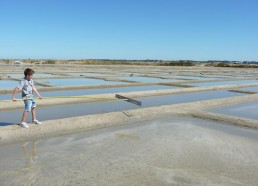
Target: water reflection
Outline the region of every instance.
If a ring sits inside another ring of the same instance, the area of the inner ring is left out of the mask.
[[[21,145],[21,153],[17,153],[19,157],[20,158],[16,158],[19,160],[17,165],[18,165],[16,169],[14,169],[7,174],[5,175],[5,179],[10,178],[9,182],[5,181],[7,180],[1,180],[4,181],[2,185],[38,185],[42,172],[41,167],[37,165],[38,159],[38,155],[37,146],[39,142],[38,140],[33,140],[35,141],[26,142],[22,144]],[[12,175],[12,178],[9,176]]]
[[[39,141],[34,141],[30,142],[26,142],[23,144],[22,145],[23,154],[25,159],[25,168],[31,167],[31,166],[35,164],[38,157],[37,154],[37,145]],[[32,143],[32,147],[30,151],[29,144]]]

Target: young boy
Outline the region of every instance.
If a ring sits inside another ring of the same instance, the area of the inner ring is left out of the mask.
[[[43,124],[37,120],[36,117],[36,110],[35,112],[36,105],[33,94],[34,91],[40,100],[42,98],[35,87],[34,88],[34,83],[32,79],[34,72],[32,69],[28,68],[26,70],[25,68],[24,75],[25,77],[21,80],[20,84],[14,89],[13,94],[13,98],[12,96],[13,101],[16,101],[16,93],[20,90],[22,90],[22,98],[24,99],[25,107],[25,111],[24,111],[20,125],[20,126],[28,129],[29,127],[27,123],[25,121],[29,112],[31,111],[32,115],[32,123],[37,124]]]

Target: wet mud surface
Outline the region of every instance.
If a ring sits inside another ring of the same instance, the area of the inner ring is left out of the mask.
[[[2,184],[19,185],[44,185],[48,184],[67,185],[256,185],[258,181],[258,131],[254,131],[204,120],[189,118],[176,117],[137,123],[130,125],[120,126],[51,138],[47,139],[37,140],[0,147],[1,160],[0,158],[0,180]]]

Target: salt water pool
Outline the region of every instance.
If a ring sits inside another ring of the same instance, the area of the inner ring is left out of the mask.
[[[140,86],[124,87],[112,88],[94,89],[87,89],[71,90],[53,91],[40,91],[40,93],[43,97],[52,96],[78,96],[82,95],[99,94],[114,93],[121,92],[125,92],[144,91],[153,90],[172,89],[178,89],[182,87],[169,86],[161,85],[153,85],[151,86]],[[12,98],[12,94],[0,94],[0,99],[3,100],[11,99]],[[18,94],[17,97],[21,98],[21,96],[22,95]]]
[[[119,79],[131,81],[142,82],[176,82],[181,80],[171,79],[163,79],[159,78],[145,77],[122,77]]]
[[[253,86],[255,87],[248,87],[237,89],[240,90],[245,91],[258,92],[258,86]]]
[[[228,106],[214,110],[211,111],[213,112],[225,115],[229,115],[246,118],[251,119],[258,120],[258,116],[257,112],[258,108],[258,101],[253,101],[255,102],[251,102],[240,104],[239,104]]]
[[[68,75],[79,76],[102,76],[105,74],[97,73],[83,73],[78,72],[74,73],[67,73]]]
[[[212,82],[208,82],[196,83],[192,83],[189,85],[196,86],[213,86],[226,85],[230,85],[245,84],[258,83],[258,80],[238,80],[234,81],[228,81]]]
[[[7,80],[0,80],[0,89],[11,88],[15,88],[19,83],[19,81]]]
[[[191,93],[177,94],[161,96],[157,96],[137,98],[135,99],[142,102],[142,107],[126,102],[122,100],[111,101],[99,102],[94,102],[77,104],[57,105],[56,106],[40,107],[40,101],[37,101],[38,105],[37,112],[40,120],[46,120],[66,118],[84,115],[105,113],[112,112],[142,108],[157,106],[175,104],[180,103],[184,103],[197,101],[206,100],[236,96],[240,96],[243,94],[239,93],[231,92],[223,90],[218,91],[200,92]],[[0,119],[1,117],[0,126],[2,126],[20,122],[21,113],[23,112],[23,108],[18,110],[4,111],[0,112]],[[29,114],[28,121],[31,116]]]
[[[56,76],[58,75],[45,73],[44,74],[40,73],[39,74],[35,73],[34,75],[33,73],[33,77],[37,77],[35,78],[40,77],[49,77]],[[17,78],[21,78],[21,80],[24,76],[23,73],[19,73],[21,74],[6,74],[9,76]]]
[[[234,186],[232,185],[256,186],[258,182],[257,172],[258,174],[258,131],[251,130],[228,125],[224,125],[218,122],[187,117],[172,117],[148,121],[138,122],[100,129],[42,139],[36,139],[26,142],[0,146],[0,181],[2,185],[35,185],[39,186],[52,185],[103,185],[107,186],[122,185],[165,185],[195,186],[200,185],[223,185]]]
[[[125,82],[107,81],[98,79],[84,78],[65,78],[61,79],[62,78],[58,79],[41,79],[38,81],[43,82],[57,86],[74,86],[85,85],[83,86],[92,85],[100,85],[117,84],[126,84]]]

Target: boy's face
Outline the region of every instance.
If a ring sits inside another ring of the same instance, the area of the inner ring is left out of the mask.
[[[34,75],[27,75],[26,78],[27,79],[29,80],[33,78],[31,77]]]

